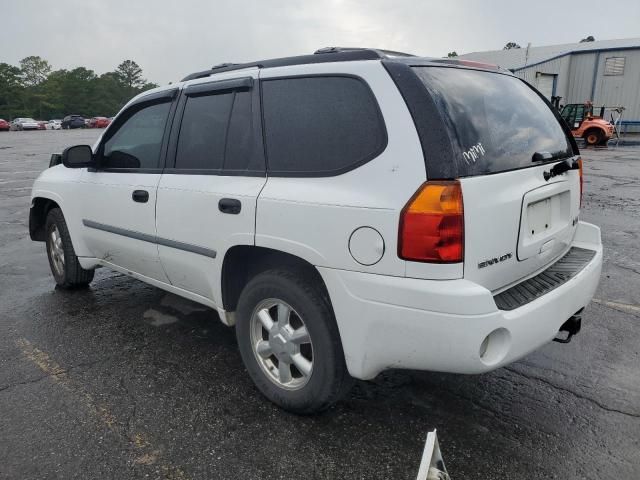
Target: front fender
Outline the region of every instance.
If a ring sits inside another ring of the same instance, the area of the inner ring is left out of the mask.
[[[31,222],[45,222],[47,217],[38,218],[38,213],[33,210],[37,207],[37,199],[47,200],[54,203],[62,210],[76,255],[80,257],[89,257],[93,256],[85,244],[82,237],[83,227],[81,223],[81,215],[80,208],[82,204],[82,200],[79,195],[79,186],[83,169],[68,169],[60,164],[42,172],[35,181],[31,192],[30,229],[36,228],[35,223],[32,228]],[[39,235],[34,232],[37,240]]]

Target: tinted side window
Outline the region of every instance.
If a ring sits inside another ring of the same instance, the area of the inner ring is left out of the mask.
[[[297,175],[329,175],[342,173],[377,156],[386,147],[386,131],[375,98],[367,85],[360,78],[338,77],[304,77],[268,80],[263,81],[263,108],[265,136],[269,169],[272,174]]]
[[[237,91],[222,93],[187,97],[177,143],[175,169],[200,170],[225,174],[257,172],[264,171],[261,149],[261,137],[256,135],[253,118],[252,91]],[[260,144],[255,143],[260,139]]]
[[[237,171],[248,170],[261,170],[255,150],[255,140],[253,122],[252,93],[248,91],[236,92],[231,117],[228,128],[226,150],[224,164],[224,169]]]
[[[112,136],[104,144],[101,164],[102,168],[158,168],[159,158],[164,131],[171,103],[166,102],[146,106],[138,109],[130,115]]]
[[[234,92],[222,94],[204,96],[188,97],[186,103],[180,129],[176,157],[176,168],[189,169],[221,169],[223,165],[227,130]]]

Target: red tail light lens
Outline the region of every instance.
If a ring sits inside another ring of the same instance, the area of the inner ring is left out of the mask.
[[[584,182],[583,169],[583,161],[580,157],[577,161],[578,162],[579,170],[580,191],[580,207],[582,207],[583,201],[583,186]]]
[[[398,253],[399,257],[406,260],[437,263],[454,263],[464,261],[464,217],[462,191],[459,181],[432,181],[422,185],[403,209],[400,217]]]

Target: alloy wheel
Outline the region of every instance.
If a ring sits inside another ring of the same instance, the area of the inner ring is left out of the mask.
[[[287,303],[279,299],[268,299],[263,301],[255,308],[250,321],[251,345],[256,359],[262,370],[271,381],[281,388],[288,390],[297,390],[305,386],[313,373],[313,348],[309,332],[301,316]]]
[[[52,262],[52,264],[56,272],[60,276],[64,276],[65,259],[62,238],[56,225],[53,225],[49,234],[49,252]]]

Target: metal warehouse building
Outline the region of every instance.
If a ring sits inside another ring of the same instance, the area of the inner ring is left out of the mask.
[[[458,56],[459,58],[495,64],[510,70],[533,85],[550,99],[554,96],[560,96],[560,104],[581,103],[592,101],[594,106],[625,107],[622,124],[622,131],[640,131],[640,38],[633,38],[547,46],[471,53]]]

